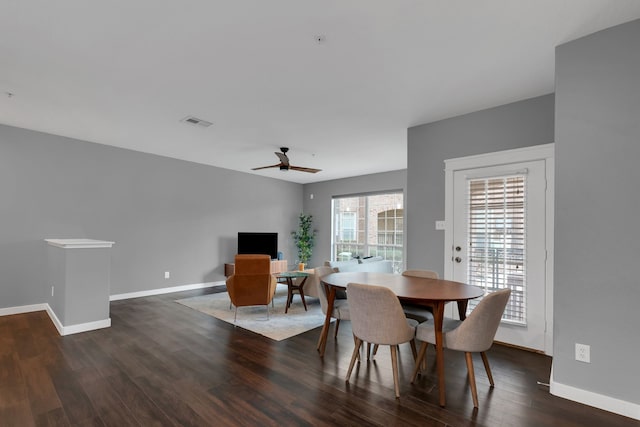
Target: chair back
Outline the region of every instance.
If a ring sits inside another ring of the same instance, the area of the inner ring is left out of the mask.
[[[317,279],[316,283],[318,296],[321,306],[323,314],[326,314],[328,306],[328,301],[326,292],[325,287],[321,282],[322,277],[337,271],[333,268],[328,266],[322,266],[314,268],[314,273]]]
[[[416,269],[412,270],[405,270],[401,275],[406,276],[424,278],[438,279],[438,273],[434,271],[428,270],[423,270]]]
[[[269,255],[239,254],[235,256],[235,268],[234,275],[238,276],[270,274],[270,266],[271,260]]]
[[[395,345],[409,341],[415,337],[415,327],[409,326],[401,305],[396,295],[388,288],[363,284],[349,283],[347,287],[347,299],[349,303],[352,326],[352,330],[355,336],[366,342],[384,345]]]
[[[454,330],[446,334],[446,347],[455,350],[470,352],[483,352],[489,349],[492,344],[503,313],[511,293],[511,289],[503,289],[486,295],[465,320]]]

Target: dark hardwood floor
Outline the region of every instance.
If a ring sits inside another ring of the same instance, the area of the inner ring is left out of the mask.
[[[395,400],[388,347],[382,347],[374,362],[364,362],[355,369],[349,385],[344,379],[353,345],[349,322],[342,323],[337,341],[330,339],[325,357],[321,359],[315,349],[319,328],[278,343],[175,303],[175,299],[217,291],[206,289],[115,302],[111,304],[112,328],[60,337],[45,312],[0,317],[0,426],[56,425],[137,426],[311,425],[316,426],[355,425],[480,426],[640,426],[639,422],[552,396],[537,381],[548,382],[551,362],[549,357],[497,345],[488,352],[496,385],[490,390],[480,358],[475,361],[480,408],[474,411],[466,377],[466,370],[463,353],[446,353],[447,389],[447,408],[439,408],[432,351],[428,371],[413,385],[408,382],[413,369],[409,345],[401,346],[400,359],[401,399]]]

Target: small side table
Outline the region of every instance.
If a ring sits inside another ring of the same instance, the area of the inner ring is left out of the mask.
[[[292,271],[290,272],[285,272],[277,273],[276,276],[279,279],[285,279],[287,284],[288,289],[286,306],[285,313],[287,313],[290,306],[292,302],[294,291],[296,291],[301,297],[303,305],[306,312],[307,310],[306,302],[304,295],[304,285],[310,273],[299,271]],[[303,278],[299,283],[294,283],[294,278]]]

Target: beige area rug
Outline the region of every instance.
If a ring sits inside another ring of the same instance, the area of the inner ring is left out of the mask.
[[[299,295],[294,295],[292,304],[287,314],[284,313],[287,294],[287,286],[278,284],[274,300],[274,306],[269,305],[269,316],[268,320],[265,306],[239,307],[235,325],[278,341],[286,339],[323,325],[326,316],[322,313],[319,299],[311,297],[306,297],[308,311],[305,311]],[[229,308],[230,300],[227,292],[222,292],[177,300],[176,302],[234,325],[234,315],[235,307]]]

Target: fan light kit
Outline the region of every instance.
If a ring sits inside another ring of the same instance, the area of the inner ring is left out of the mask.
[[[322,171],[319,169],[310,168],[291,165],[289,159],[286,154],[290,149],[287,147],[280,147],[281,152],[275,152],[274,154],[280,159],[280,163],[272,165],[254,168],[251,170],[258,170],[270,168],[278,168],[283,171],[293,170],[298,171],[312,173],[316,173]]]

